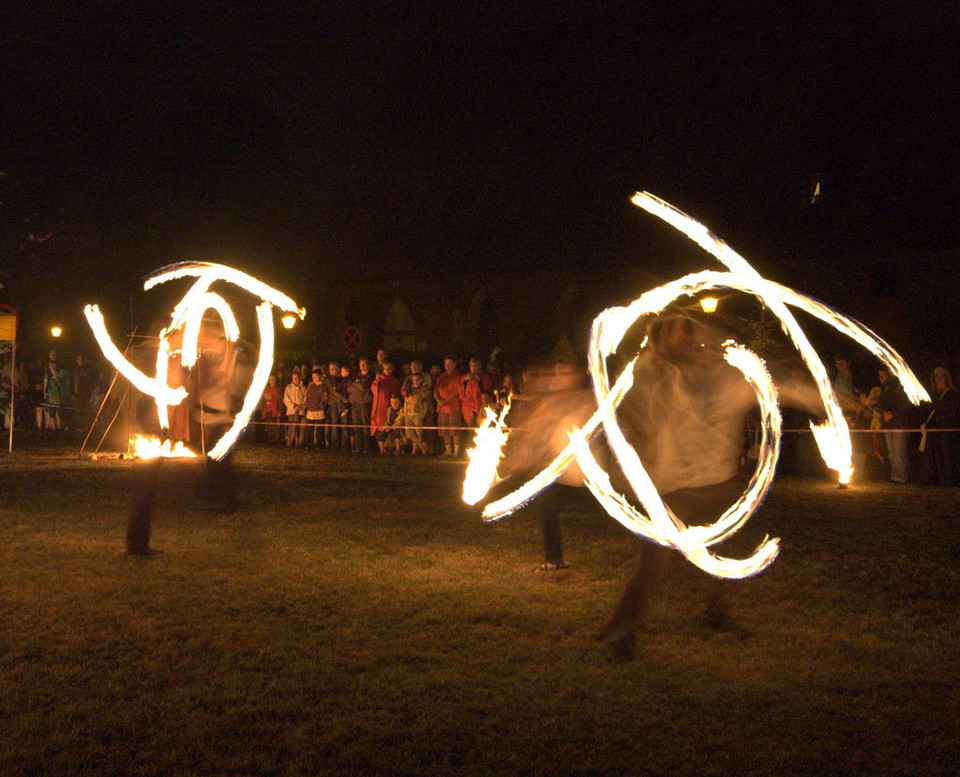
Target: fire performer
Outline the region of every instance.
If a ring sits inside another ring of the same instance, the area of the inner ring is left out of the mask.
[[[719,333],[689,318],[678,316],[657,319],[649,329],[650,344],[636,364],[634,385],[618,409],[619,424],[637,452],[665,504],[687,525],[705,524],[714,521],[741,494],[740,465],[746,414],[755,403],[755,396],[738,371],[724,361]],[[633,657],[637,629],[648,612],[664,579],[675,552],[670,547],[643,542],[639,569],[627,584],[612,617],[598,635],[609,642],[616,660]],[[705,623],[712,628],[725,628],[731,623],[723,602],[721,579],[709,578]]]
[[[156,552],[150,548],[151,522],[152,505],[158,488],[164,457],[158,456],[141,467],[135,476],[134,497],[125,537],[126,551],[132,555],[151,555]],[[170,428],[166,432],[167,439],[186,443],[191,439],[190,418],[193,401],[189,393],[172,412]],[[185,385],[190,375],[190,370],[181,364],[178,352],[168,358],[168,383],[173,389]]]
[[[243,374],[242,358],[238,359],[238,345],[220,334],[205,327],[204,337],[200,344],[200,357],[184,378],[183,371],[171,371],[188,392],[188,397],[182,403],[182,408],[188,408],[190,432],[187,436],[202,453],[210,451],[234,422],[236,398],[250,377]],[[127,553],[133,555],[152,555],[157,552],[150,548],[152,506],[158,489],[164,457],[158,456],[147,463],[136,476],[134,496],[125,538]],[[218,499],[224,512],[233,512],[237,506],[237,480],[231,452],[218,459],[207,456],[205,482],[205,491],[208,497]],[[176,422],[165,434],[183,439],[184,432],[178,430],[181,424]]]
[[[237,343],[223,336],[222,331],[202,354],[191,373],[195,378],[194,390],[196,397],[196,404],[192,412],[191,420],[199,426],[199,437],[202,441],[202,453],[210,451],[235,421],[236,404],[242,384],[249,384],[249,376],[244,374],[243,363]],[[233,512],[237,507],[237,480],[231,451],[218,459],[206,456],[206,469],[205,488],[208,498],[219,500],[223,512]]]
[[[583,425],[595,408],[593,393],[586,385],[587,379],[586,369],[573,364],[559,363],[528,368],[523,372],[522,392],[513,394],[516,411],[511,420],[518,428],[508,445],[505,463],[507,470],[524,478],[534,474],[552,459],[569,442],[568,431]],[[536,571],[554,571],[566,568],[559,508],[568,499],[570,488],[583,486],[582,475],[574,462],[560,477],[557,482],[542,493],[532,502],[531,508],[543,532],[544,559]]]

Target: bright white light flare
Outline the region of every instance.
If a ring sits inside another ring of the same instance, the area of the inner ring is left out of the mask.
[[[900,380],[908,397],[916,404],[930,400],[925,389],[899,355],[869,329],[810,298],[763,278],[737,253],[693,219],[653,195],[639,192],[631,201],[688,236],[727,267],[729,272],[698,272],[649,291],[628,306],[606,309],[594,320],[587,357],[598,410],[582,428],[571,433],[569,446],[538,474],[506,496],[486,506],[482,514],[485,521],[504,517],[530,500],[555,481],[575,458],[583,473],[584,483],[612,517],[643,538],[678,550],[701,569],[718,577],[741,578],[760,572],[777,557],[777,540],[766,538],[749,558],[737,560],[716,556],[707,549],[736,532],[756,510],[770,487],[780,446],[781,428],[775,388],[760,359],[747,349],[732,343],[725,344],[724,357],[742,374],[757,396],[761,417],[761,437],[758,465],[743,495],[712,525],[688,527],[665,506],[638,455],[618,426],[614,411],[632,384],[635,359],[625,367],[611,388],[606,359],[616,353],[626,333],[644,316],[658,314],[678,298],[720,289],[735,289],[755,296],[776,316],[811,372],[824,406],[825,423],[810,426],[825,462],[846,483],[852,474],[850,434],[824,367],[787,305],[798,308],[832,326],[878,357]],[[638,510],[612,486],[609,477],[592,456],[588,443],[600,423],[619,465],[643,511]],[[484,455],[500,457],[500,452],[484,449]],[[472,492],[473,504],[483,497]]]

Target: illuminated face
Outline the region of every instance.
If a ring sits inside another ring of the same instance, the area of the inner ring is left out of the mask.
[[[448,359],[444,359],[444,368],[447,373],[453,373],[455,369],[456,365],[455,361],[452,359],[446,358]]]
[[[345,365],[340,368],[340,374],[341,378],[348,378],[350,375],[350,370],[348,366]]]
[[[340,373],[339,365],[335,362],[331,362],[328,366],[328,373],[330,376],[337,377]]]
[[[386,362],[382,365],[383,371],[385,375],[391,375],[394,371],[394,364]]]
[[[301,378],[299,372],[294,372],[291,377],[291,380],[293,384],[298,385],[301,383]]]
[[[365,359],[361,359],[359,363],[360,372],[364,375],[368,374],[370,371],[370,362]]]
[[[276,378],[274,375],[270,375],[268,379],[268,385],[275,388],[276,386]]]
[[[411,375],[415,375],[423,372],[423,366],[421,362],[416,360],[410,362],[410,371]]]

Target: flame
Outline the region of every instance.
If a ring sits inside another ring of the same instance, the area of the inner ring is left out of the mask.
[[[172,445],[170,439],[161,442],[159,438],[137,434],[132,437],[130,442],[133,454],[136,458],[145,459],[152,459],[160,457],[169,458],[187,457],[195,458],[196,454],[179,441]]]
[[[612,517],[637,535],[677,550],[703,570],[718,577],[741,578],[761,572],[778,556],[778,540],[766,538],[748,559],[729,559],[712,554],[708,548],[735,533],[757,509],[771,485],[780,445],[781,429],[776,391],[762,361],[748,349],[731,342],[725,343],[724,358],[742,374],[755,393],[761,414],[761,437],[758,465],[744,493],[713,525],[688,527],[664,504],[637,453],[618,426],[614,411],[632,385],[635,357],[611,385],[606,359],[616,353],[625,334],[641,317],[658,314],[677,298],[720,289],[734,289],[756,296],[779,320],[785,334],[791,339],[811,373],[825,408],[825,423],[810,426],[823,458],[845,484],[853,474],[850,434],[824,366],[787,305],[798,308],[845,334],[883,361],[900,380],[911,402],[929,401],[926,390],[899,355],[869,329],[814,300],[760,276],[747,261],[695,220],[645,191],[634,196],[633,203],[675,227],[725,265],[728,272],[703,271],[648,291],[628,306],[609,308],[596,317],[591,330],[588,362],[598,409],[588,422],[570,434],[570,444],[546,468],[511,493],[486,506],[482,514],[487,521],[505,517],[553,483],[574,460],[582,468],[584,484]],[[613,487],[609,477],[590,452],[589,441],[600,425],[642,511]],[[500,457],[500,448],[491,447],[478,455]],[[470,494],[477,502],[484,495]]]
[[[474,505],[480,501],[493,485],[500,480],[497,474],[497,470],[509,432],[506,426],[505,419],[511,405],[509,396],[499,414],[491,408],[485,408],[483,420],[476,430],[474,438],[475,447],[466,451],[469,460],[466,470],[462,497],[465,504]]]
[[[177,405],[188,395],[184,387],[172,388],[166,384],[170,346],[169,338],[175,332],[183,330],[182,366],[189,368],[195,364],[198,357],[197,348],[203,316],[209,310],[216,312],[223,325],[225,337],[235,344],[239,338],[239,328],[233,311],[221,296],[208,290],[215,281],[230,282],[263,299],[256,311],[260,333],[260,345],[253,379],[234,422],[208,454],[213,459],[223,458],[236,442],[252,415],[272,369],[274,340],[273,308],[304,318],[306,312],[289,297],[246,273],[223,265],[205,262],[183,262],[162,268],[147,276],[144,282],[145,291],[163,282],[184,277],[197,277],[196,281],[174,308],[170,325],[160,331],[155,378],[149,378],[127,360],[111,340],[98,305],[86,305],[84,312],[103,354],[138,390],[155,398],[159,422],[162,429],[169,429],[169,408]]]

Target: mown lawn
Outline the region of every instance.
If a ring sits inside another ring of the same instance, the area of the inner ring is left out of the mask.
[[[236,455],[242,483],[241,510],[223,515],[199,496],[202,466],[168,462],[154,514],[153,546],[164,552],[148,559],[123,555],[123,535],[136,463],[115,460],[79,461],[74,450],[22,449],[0,459],[0,775],[566,774],[950,774],[960,762],[960,493],[871,483],[842,491],[822,481],[782,478],[747,531],[755,542],[766,531],[782,538],[781,558],[757,578],[729,584],[737,629],[717,634],[701,626],[703,573],[676,562],[660,605],[646,626],[636,661],[616,665],[593,638],[634,568],[640,542],[600,512],[585,493],[572,498],[563,513],[569,571],[534,573],[541,556],[539,528],[524,511],[488,526],[458,500],[463,465],[437,460],[360,457],[243,445]]]

